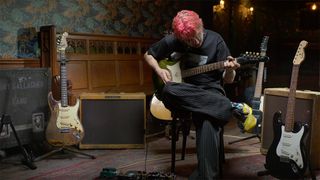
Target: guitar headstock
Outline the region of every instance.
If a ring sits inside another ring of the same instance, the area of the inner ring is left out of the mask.
[[[68,34],[69,33],[65,32],[62,34],[58,35],[56,40],[57,46],[57,51],[60,52],[65,52],[65,50],[68,46],[67,40]]]
[[[261,56],[265,56],[266,55],[268,40],[269,40],[269,36],[264,36],[262,42],[260,46],[260,54]]]
[[[299,45],[294,58],[293,63],[293,64],[298,65],[302,62],[303,62],[305,58],[305,54],[304,50],[308,43],[307,41],[303,40],[302,40]]]
[[[267,56],[263,56],[259,54],[261,53],[255,52],[247,52],[240,55],[240,56],[236,58],[238,63],[243,65],[244,64],[254,64],[260,62],[265,62],[269,61],[269,57]]]

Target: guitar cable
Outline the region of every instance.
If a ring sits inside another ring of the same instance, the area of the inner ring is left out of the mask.
[[[146,138],[145,149],[145,158],[144,167],[144,171],[147,172],[147,168],[146,165],[147,167],[147,163],[148,149],[148,142]]]

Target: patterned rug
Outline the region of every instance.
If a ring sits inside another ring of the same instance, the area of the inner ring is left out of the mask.
[[[36,170],[32,170],[18,163],[17,158],[7,159],[0,162],[0,179],[12,180],[21,179],[35,180],[52,179],[66,180],[73,179],[87,180],[92,179],[97,179],[103,168],[109,167],[116,168],[121,174],[130,171],[144,171],[148,173],[153,172],[170,173],[171,163],[171,148],[170,150],[171,141],[165,137],[149,141],[144,149],[130,149],[108,150],[83,150],[83,152],[96,156],[96,159],[91,159],[79,155],[63,153],[48,158],[35,163],[38,168]],[[236,139],[234,137],[225,136],[225,152],[226,160],[223,169],[223,179],[276,179],[269,176],[258,177],[257,173],[264,170],[265,156],[261,155],[259,151],[259,140],[253,139],[230,145],[226,142]],[[195,149],[195,143],[194,136],[192,133],[187,140],[187,148],[185,160],[180,160],[181,156],[181,143],[182,137],[177,143],[176,180],[186,180],[196,167],[197,163]]]

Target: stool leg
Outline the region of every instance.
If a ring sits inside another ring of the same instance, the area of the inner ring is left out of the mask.
[[[176,132],[176,125],[177,121],[176,117],[173,117],[172,122],[172,132],[171,147],[171,173],[173,173],[174,175],[175,171],[175,162],[176,146],[176,137],[177,139],[176,135],[177,137]]]
[[[182,124],[183,140],[182,149],[181,160],[184,160],[185,159],[186,147],[187,136],[189,135],[190,127],[191,126],[190,121],[186,120],[183,120]]]
[[[183,134],[183,140],[182,149],[181,160],[184,160],[185,159],[186,147],[186,142],[187,136],[184,132]]]
[[[224,145],[224,140],[223,133],[224,135],[224,130],[223,126],[220,130],[220,147],[219,158],[219,162],[220,166],[219,164],[220,168],[219,166],[220,173],[220,177],[224,176],[223,175],[223,164],[225,161]]]

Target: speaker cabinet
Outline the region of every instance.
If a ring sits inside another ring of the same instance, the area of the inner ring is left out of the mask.
[[[146,117],[145,109],[146,99],[144,93],[84,93],[80,95],[81,104],[80,102],[80,119],[84,128],[85,135],[79,146],[80,149],[108,149],[131,148],[144,148],[145,140]]]
[[[320,143],[317,142],[320,138],[320,133],[319,129],[320,125],[320,92],[308,91],[301,91],[297,90],[296,92],[295,109],[294,114],[295,118],[295,122],[300,122],[307,123],[309,127],[308,138],[305,143],[308,150],[310,154],[310,158],[313,168],[320,168]],[[285,120],[286,110],[288,100],[289,88],[266,88],[264,91],[263,113],[262,132],[261,153],[266,154],[273,140],[274,135],[273,132],[273,117],[274,113],[280,110],[282,113],[283,123]]]

